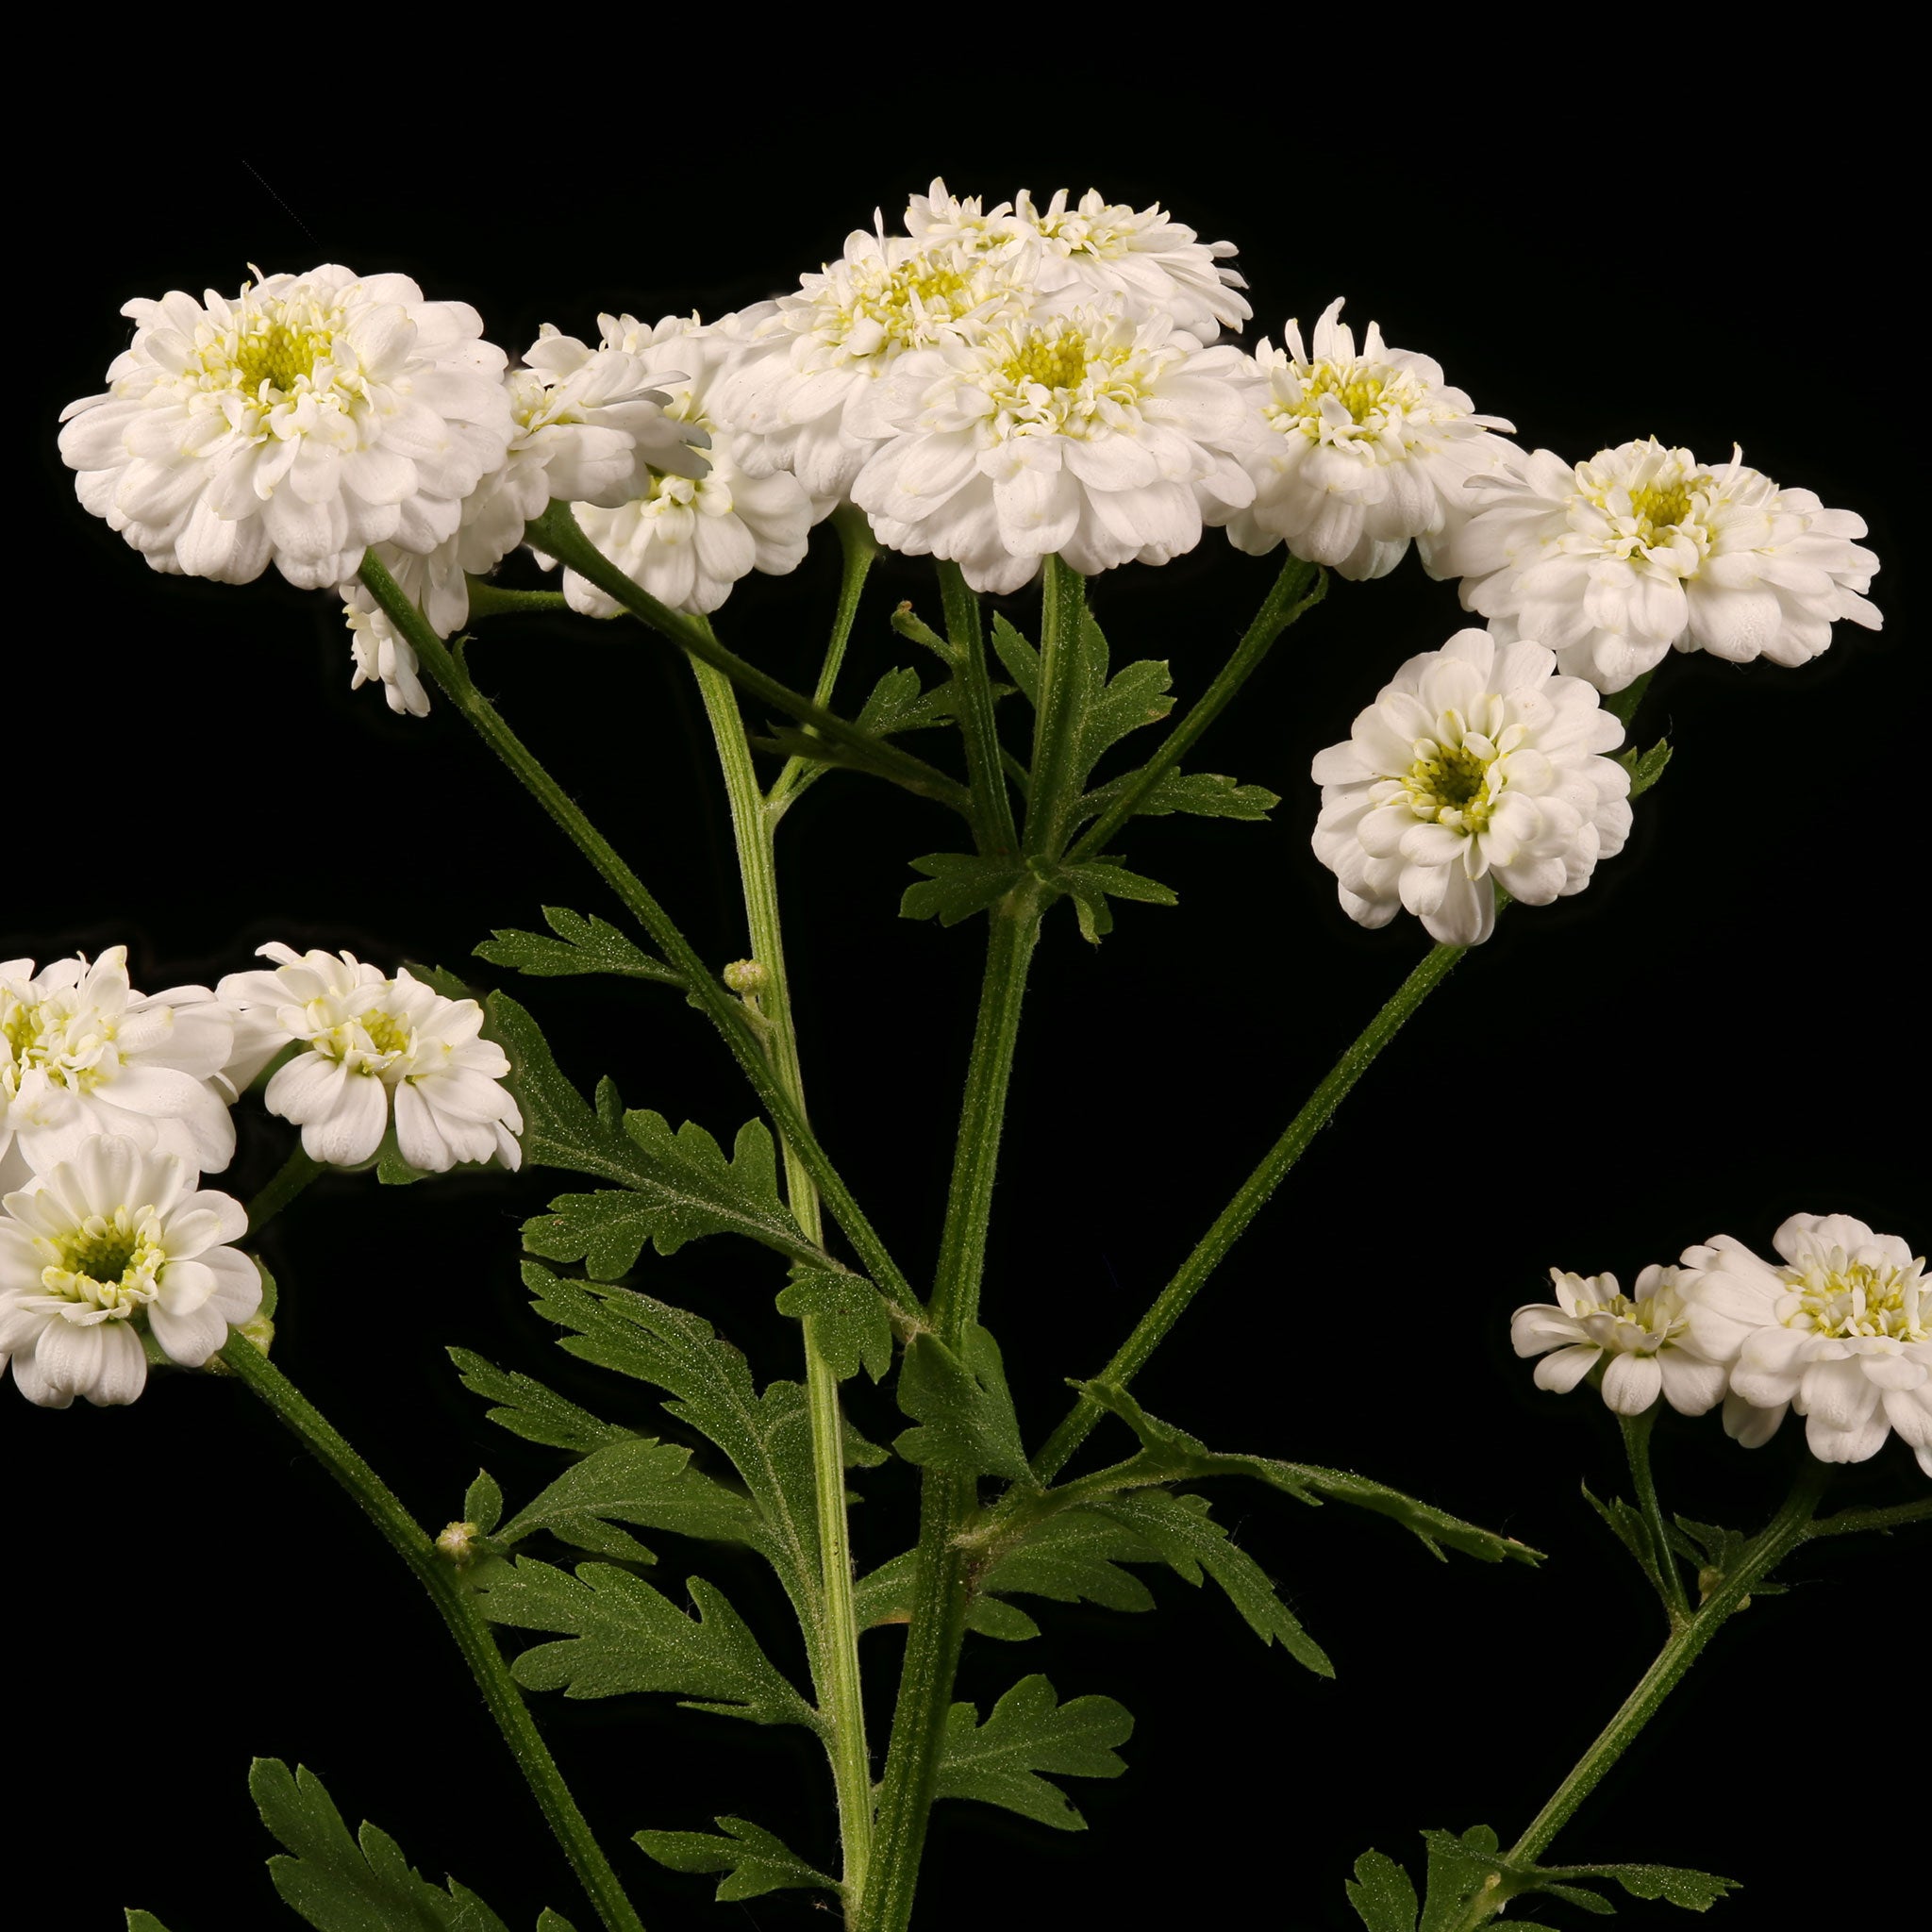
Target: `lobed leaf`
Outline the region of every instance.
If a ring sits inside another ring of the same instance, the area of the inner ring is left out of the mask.
[[[1080,933],[1092,944],[1112,931],[1113,922],[1108,901],[1109,896],[1169,907],[1178,903],[1177,895],[1166,886],[1104,859],[1073,866],[1056,867],[1051,883],[1074,898]]]
[[[599,1554],[642,1563],[656,1562],[650,1551],[613,1524],[632,1523],[692,1537],[758,1545],[762,1525],[751,1499],[691,1467],[689,1449],[646,1439],[634,1439],[593,1452],[563,1474],[499,1531],[494,1541],[507,1545],[541,1530]]]
[[[1580,1487],[1587,1503],[1628,1551],[1652,1587],[1668,1606],[1670,1599],[1665,1580],[1659,1569],[1647,1524],[1638,1508],[1619,1498],[1613,1497],[1607,1502],[1597,1497],[1590,1489],[1586,1480]]]
[[[528,1441],[583,1454],[631,1439],[634,1431],[605,1422],[521,1372],[504,1372],[470,1350],[454,1347],[447,1350],[466,1389],[497,1405],[486,1411],[489,1419]]]
[[[993,651],[1029,705],[1037,705],[1040,659],[1037,648],[1012,625],[1003,613],[994,613],[991,634]]]
[[[1673,749],[1668,740],[1660,740],[1641,755],[1635,745],[1619,755],[1618,761],[1624,764],[1631,774],[1630,797],[1634,799],[1648,791],[1662,775],[1672,758]]]
[[[854,722],[861,728],[882,738],[910,730],[928,728],[950,722],[954,714],[953,681],[949,678],[928,691],[924,689],[917,670],[897,667],[881,676]]]
[[[940,853],[910,860],[912,869],[926,875],[925,882],[908,887],[901,898],[900,917],[911,919],[937,918],[942,926],[951,926],[992,906],[1025,875],[1012,855],[983,856]]]
[[[885,1302],[869,1279],[846,1272],[797,1268],[790,1285],[775,1297],[779,1312],[813,1323],[813,1336],[824,1357],[841,1381],[856,1376],[862,1365],[874,1382],[879,1381],[891,1365],[892,1333]]]
[[[1085,1820],[1041,1773],[1095,1777],[1117,1777],[1126,1767],[1115,1750],[1132,1734],[1133,1717],[1111,1697],[1083,1696],[1060,1705],[1047,1677],[1037,1674],[1023,1679],[1001,1697],[982,1724],[972,1703],[955,1703],[950,1708],[935,1791],[937,1797],[970,1798],[1006,1807],[1058,1829],[1084,1829]]]
[[[1164,1558],[1133,1526],[1098,1509],[1068,1507],[1043,1519],[1002,1550],[978,1579],[978,1590],[988,1593],[1030,1593],[1067,1603],[1085,1600],[1121,1612],[1141,1612],[1154,1607],[1155,1599],[1145,1584],[1120,1564],[1157,1562]]]
[[[1404,1869],[1387,1855],[1373,1849],[1359,1856],[1354,1869],[1354,1878],[1344,1883],[1345,1893],[1369,1932],[1416,1932],[1419,1905],[1412,1882]]]
[[[573,1700],[644,1692],[672,1693],[689,1707],[771,1724],[790,1723],[819,1729],[819,1716],[765,1656],[753,1633],[721,1592],[699,1577],[686,1581],[699,1616],[690,1617],[654,1586],[613,1565],[587,1561],[571,1574],[526,1557],[503,1567],[477,1598],[491,1622],[522,1628],[564,1633],[558,1640],[536,1645],[515,1657],[511,1673],[527,1690],[560,1690]]]
[[[137,1908],[125,1908],[125,1932],[168,1932],[168,1928],[152,1913]]]
[[[695,1874],[724,1873],[714,1895],[718,1903],[737,1902],[784,1889],[840,1889],[836,1882],[804,1861],[773,1834],[746,1821],[726,1815],[714,1819],[725,1836],[700,1833],[639,1831],[633,1838],[646,1855],[671,1870]]]
[[[858,1580],[855,1587],[855,1610],[859,1630],[910,1621],[916,1550],[908,1550]],[[1007,1641],[1024,1641],[1039,1635],[1039,1625],[1022,1610],[994,1597],[979,1594],[969,1597],[965,1617],[968,1630]]]
[[[487,1472],[480,1469],[467,1490],[462,1504],[462,1519],[471,1524],[480,1535],[487,1537],[494,1530],[501,1517],[503,1499],[500,1487]]]
[[[1021,1438],[997,1344],[987,1330],[975,1324],[968,1328],[958,1355],[930,1331],[921,1331],[908,1345],[897,1386],[898,1406],[919,1424],[896,1438],[893,1447],[907,1461],[969,1475],[991,1474],[1031,1486],[1033,1479]]]
[[[646,979],[681,987],[685,980],[675,970],[649,957],[621,930],[599,917],[581,915],[565,908],[542,907],[541,913],[557,938],[513,929],[496,929],[492,938],[475,947],[475,956],[496,965],[541,977],[605,974]]]
[[[417,1874],[390,1837],[366,1822],[353,1837],[321,1781],[304,1767],[292,1773],[278,1759],[258,1758],[251,1769],[250,1789],[265,1825],[286,1852],[268,1860],[271,1878],[284,1902],[319,1932],[508,1932],[500,1917],[455,1879],[444,1890]],[[130,1932],[147,1921],[149,1931],[159,1922],[129,1914]]]

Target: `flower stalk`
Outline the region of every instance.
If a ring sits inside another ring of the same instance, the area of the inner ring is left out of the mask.
[[[366,1513],[426,1590],[453,1636],[516,1763],[608,1932],[644,1932],[640,1919],[550,1754],[458,1565],[438,1554],[435,1543],[369,1465],[287,1377],[245,1336],[236,1334],[218,1357],[304,1444]]]

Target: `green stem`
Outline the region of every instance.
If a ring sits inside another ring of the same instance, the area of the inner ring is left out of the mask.
[[[924,1473],[909,1625],[875,1830],[874,1880],[856,1924],[864,1932],[902,1932],[909,1920],[964,1628],[967,1594],[958,1538],[977,1507],[974,1480],[929,1469]],[[957,1350],[976,1314],[993,1183],[1026,974],[1040,934],[1041,911],[1037,888],[1022,885],[991,910],[987,964],[969,1065],[930,1316],[941,1341]]]
[[[626,909],[652,937],[670,964],[684,976],[691,999],[711,1019],[784,1138],[804,1162],[823,1198],[876,1286],[903,1309],[917,1309],[918,1299],[796,1108],[772,1073],[759,1037],[738,1001],[707,967],[664,909],[475,685],[460,663],[370,552],[361,566],[362,580],[410,643],[440,687],[594,867]]]
[[[353,1447],[251,1341],[235,1335],[222,1351],[221,1359],[311,1452],[375,1523],[434,1600],[477,1683],[483,1698],[550,1826],[608,1932],[642,1932],[642,1925],[549,1752],[457,1563],[439,1555],[433,1541]]]
[[[841,579],[832,629],[812,702],[822,708],[829,707],[845,654],[864,585],[878,546],[862,513],[848,503],[835,511],[832,520],[841,546]],[[790,801],[806,774],[815,768],[816,761],[795,755],[785,762],[768,795],[768,803],[775,813]]]
[[[248,1204],[248,1236],[255,1236],[273,1220],[324,1171],[323,1164],[314,1161],[298,1143],[282,1167]]]
[[[1420,1005],[1461,958],[1465,948],[1438,944],[1426,955],[1342,1056],[1249,1176],[1096,1379],[1124,1385],[1140,1371],[1214,1270],[1360,1077]],[[1082,1395],[1033,1460],[1036,1476],[1043,1483],[1051,1480],[1078,1448],[1105,1412],[1091,1397]]]
[[[845,1462],[838,1380],[821,1346],[818,1317],[803,1322],[821,1563],[820,1586],[810,1638],[813,1672],[839,1806],[845,1895],[853,1903],[863,1897],[870,1865],[873,1824],[871,1762],[866,1740],[845,1487]],[[784,955],[774,840],[777,810],[760,790],[733,686],[725,675],[703,662],[692,665],[711,724],[730,805],[754,960],[764,970],[764,984],[758,995],[772,1069],[802,1119],[806,1104]],[[785,1137],[782,1141],[789,1196],[794,1217],[809,1240],[822,1241],[819,1196],[809,1171]]]
[[[567,565],[651,627],[702,661],[725,674],[737,686],[808,726],[863,768],[966,814],[973,803],[966,788],[937,768],[866,731],[788,687],[721,644],[706,621],[670,610],[610,563],[584,536],[566,503],[555,502],[527,526],[528,536],[542,551]]]
[[[1632,1691],[1505,1857],[1513,1864],[1535,1861],[1628,1747],[1724,1622],[1746,1603],[1750,1593],[1786,1555],[1807,1538],[1814,1510],[1830,1474],[1830,1466],[1807,1458],[1807,1466],[1778,1514],[1744,1552],[1738,1567],[1718,1585],[1698,1611],[1674,1632]],[[1507,1886],[1476,1894],[1455,1927],[1455,1932],[1470,1932],[1499,1911],[1507,1901]]]
[[[1033,751],[1023,848],[1029,858],[1057,859],[1064,850],[1080,776],[1077,754],[1081,717],[1083,640],[1081,633],[1085,611],[1086,579],[1053,555],[1044,559],[1041,630]]]
[[[1082,836],[1067,857],[1074,863],[1096,857],[1135,812],[1154,787],[1186,755],[1259,666],[1281,633],[1324,597],[1328,580],[1325,573],[1291,556],[1286,558],[1271,591],[1226,665],[1208,688],[1170,732],[1148,762],[1133,774],[1108,808]]]
[[[972,790],[977,809],[974,822],[977,845],[983,854],[1017,853],[1019,843],[1003,762],[978,599],[957,564],[941,561],[939,570],[949,652],[957,684],[964,701],[960,719]]]
[[[1649,1445],[1660,1403],[1655,1403],[1639,1416],[1618,1415],[1640,1510],[1653,1546],[1655,1565],[1668,1613],[1674,1627],[1692,1614],[1680,1569],[1670,1541],[1650,1463]]]
[[[568,600],[560,591],[508,589],[472,575],[467,583],[470,615],[478,619],[497,614],[567,614],[570,610]]]
[[[1810,1524],[1808,1534],[1815,1539],[1866,1531],[1886,1532],[1918,1523],[1932,1521],[1932,1497],[1904,1504],[1842,1511]]]

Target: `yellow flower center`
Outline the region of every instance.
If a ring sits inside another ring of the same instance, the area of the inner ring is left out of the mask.
[[[1835,1250],[1828,1262],[1815,1261],[1807,1267],[1788,1269],[1785,1277],[1800,1295],[1799,1305],[1786,1319],[1786,1324],[1826,1337],[1885,1337],[1906,1341],[1922,1341],[1932,1338],[1922,1312],[1922,1261],[1904,1268],[1888,1261],[1853,1261]]]
[[[59,999],[31,1004],[8,1002],[0,1010],[0,1040],[8,1050],[0,1067],[10,1074],[38,1068],[55,1085],[84,1092],[92,1091],[119,1060],[111,1049],[116,1030],[113,1024],[93,1011],[76,1012]]]
[[[1670,483],[1655,483],[1630,491],[1632,513],[1638,522],[1641,540],[1650,543],[1665,533],[1674,531],[1690,510],[1693,492],[1710,480],[1706,477],[1695,477]]]
[[[375,1051],[385,1055],[404,1052],[408,1048],[410,1035],[392,1016],[379,1008],[371,1008],[360,1016],[360,1024]]]
[[[160,1228],[152,1205],[131,1209],[124,1206],[110,1216],[92,1214],[61,1241],[40,1242],[43,1254],[51,1246],[57,1258],[42,1269],[42,1285],[56,1297],[103,1309],[109,1320],[125,1320],[156,1296],[155,1277],[168,1258],[159,1242]]]
[[[1016,388],[1035,383],[1055,390],[1074,388],[1085,376],[1090,359],[1085,337],[1076,329],[1056,336],[1037,330],[1030,332],[1012,356],[1002,365],[1000,373]]]
[[[1304,415],[1319,415],[1320,398],[1325,394],[1334,394],[1357,424],[1361,424],[1377,406],[1385,386],[1381,378],[1363,372],[1357,364],[1341,371],[1331,364],[1324,363],[1318,367],[1307,386],[1302,411]]]
[[[333,340],[329,330],[313,327],[295,332],[280,320],[271,322],[264,316],[254,316],[254,329],[241,339],[232,364],[239,385],[251,394],[258,393],[264,381],[276,392],[292,391],[299,379],[312,375],[317,359],[326,357]]]
[[[1489,771],[1494,758],[1485,758],[1465,745],[1443,745],[1424,739],[1417,743],[1417,756],[1404,780],[1412,808],[1418,816],[1460,830],[1477,831],[1487,824],[1497,800],[1489,788]]]

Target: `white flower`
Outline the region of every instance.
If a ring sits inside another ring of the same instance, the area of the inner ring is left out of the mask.
[[[240,1016],[230,1078],[245,1082],[291,1041],[308,1048],[275,1072],[263,1096],[269,1109],[301,1125],[303,1149],[316,1161],[351,1167],[375,1157],[390,1123],[391,1095],[398,1152],[410,1167],[441,1173],[458,1162],[497,1161],[514,1170],[520,1163],[521,1113],[501,1082],[510,1065],[499,1047],[478,1037],[484,1015],[476,1001],[447,999],[403,970],[392,980],[348,953],[307,952],[273,942],[257,949],[278,966],[226,975],[216,994]]]
[[[125,945],[115,945],[92,963],[83,957],[55,960],[35,974],[32,959],[0,960],[0,1187],[24,1185],[28,1174],[73,1157],[90,1136],[122,1134],[144,1148],[180,1157],[200,1171],[220,1171],[232,1158],[236,1138],[228,1108],[235,1091],[222,1076],[233,1044],[234,1020],[205,986],[180,986],[149,996],[129,987]]]
[[[150,1153],[121,1136],[97,1136],[83,1142],[75,1156],[36,1177],[33,1187],[0,1199],[0,1368],[11,1352],[14,1379],[26,1398],[44,1407],[66,1407],[77,1394],[100,1406],[132,1402],[145,1387],[144,1328],[169,1358],[185,1366],[199,1367],[225,1343],[230,1327],[252,1318],[261,1300],[261,1282],[254,1262],[229,1245],[246,1231],[246,1210],[225,1192],[194,1190],[194,1168],[175,1156]]]
[[[596,351],[545,324],[521,366],[504,377],[514,429],[504,460],[462,501],[458,528],[425,557],[376,545],[377,557],[439,637],[447,637],[468,621],[468,575],[485,575],[523,541],[525,526],[556,498],[616,507],[647,487],[655,466],[695,472],[702,462],[690,446],[705,441],[704,430],[667,417],[661,375],[623,348],[607,342]],[[421,717],[430,709],[412,645],[397,630],[365,585],[341,585],[355,663],[351,689],[380,678],[391,709]]]
[[[1880,628],[1881,613],[1864,597],[1878,559],[1852,540],[1865,535],[1865,523],[1850,512],[1826,509],[1810,491],[1779,489],[1734,452],[1730,463],[1714,471],[1652,439],[1605,450],[1574,468],[1543,449],[1509,467],[1470,479],[1476,512],[1452,541],[1445,562],[1463,582],[1463,605],[1490,618],[1499,637],[1534,636],[1557,651],[1560,668],[1614,692],[1657,665],[1671,646],[1744,662],[1761,656],[1791,667],[1825,651],[1836,619]]]
[[[425,301],[415,282],[396,274],[361,278],[332,263],[300,276],[280,274],[246,285],[233,301],[210,290],[200,304],[181,291],[123,308],[138,325],[132,344],[108,368],[109,390],[67,406],[59,444],[82,503],[143,552],[154,568],[237,583],[254,580],[272,560],[289,580],[307,589],[331,587],[353,576],[366,545],[381,541],[424,554],[456,532],[460,502],[502,461],[512,425],[501,384],[504,352],[479,340],[482,321],[467,304]]]
[[[744,318],[743,352],[708,402],[717,423],[754,438],[739,454],[753,468],[788,470],[797,476],[822,516],[845,498],[867,456],[893,428],[879,413],[877,384],[906,353],[980,331],[991,316],[1017,306],[1018,292],[991,261],[949,242],[924,248],[908,239],[857,231],[848,236],[841,258],[800,278],[800,290]]]
[[[1932,1295],[1923,1278],[1924,1263],[1897,1237],[1879,1235],[1852,1216],[1797,1214],[1783,1223],[1773,1238],[1783,1267],[1768,1264],[1728,1235],[1684,1252],[1693,1340],[1706,1352],[1735,1357],[1724,1420],[1729,1432],[1752,1448],[1770,1439],[1790,1406],[1807,1418],[1807,1441],[1815,1457],[1829,1462],[1861,1461],[1874,1455],[1892,1428],[1913,1449],[1922,1469],[1932,1476]]]
[[[1514,447],[1490,432],[1513,426],[1502,418],[1474,414],[1470,397],[1445,384],[1440,365],[1424,356],[1386,347],[1373,322],[1357,356],[1351,330],[1337,321],[1342,302],[1338,297],[1316,323],[1310,357],[1295,322],[1288,323],[1284,348],[1258,343],[1244,387],[1266,430],[1243,458],[1257,489],[1253,505],[1227,519],[1229,538],[1244,553],[1261,555],[1284,540],[1294,556],[1334,568],[1352,581],[1383,576],[1394,568],[1413,540],[1433,575],[1439,552],[1468,513],[1467,479],[1515,454]]]
[[[1623,727],[1581,679],[1557,675],[1551,652],[1530,641],[1499,644],[1485,632],[1465,628],[1440,650],[1410,658],[1355,722],[1350,740],[1319,753],[1311,768],[1324,800],[1312,844],[1320,860],[1337,874],[1341,905],[1358,924],[1379,927],[1406,906],[1439,941],[1468,946],[1487,939],[1493,924],[1495,879],[1516,899],[1537,906],[1583,890],[1598,860],[1620,851],[1629,830],[1628,773],[1605,754],[1622,742]]]
[[[868,461],[852,488],[881,542],[900,551],[954,559],[975,591],[1009,591],[1030,580],[1048,553],[1090,575],[1131,560],[1163,563],[1199,542],[1205,510],[1219,514],[1251,501],[1254,488],[1233,452],[1247,431],[1247,413],[1230,375],[1243,358],[1232,345],[1207,348],[1161,316],[1137,323],[1117,306],[991,326],[972,341],[957,339],[904,356],[880,393],[895,433]]]
[[[1071,207],[1069,190],[1058,190],[1041,211],[1024,188],[1013,202],[983,214],[977,198],[964,202],[948,194],[943,180],[934,179],[926,195],[910,197],[905,226],[924,247],[956,242],[994,261],[1003,276],[1024,287],[1034,305],[1092,304],[1118,295],[1137,319],[1164,314],[1177,326],[1208,342],[1224,328],[1237,329],[1253,312],[1238,291],[1246,285],[1240,274],[1219,264],[1237,251],[1230,242],[1202,242],[1193,229],[1173,220],[1158,203],[1141,210],[1106,201],[1091,188]]]
[[[1638,1276],[1633,1297],[1624,1297],[1613,1274],[1587,1277],[1551,1268],[1557,1303],[1525,1305],[1511,1319],[1511,1341],[1518,1357],[1542,1356],[1533,1376],[1538,1387],[1558,1392],[1570,1391],[1607,1351],[1609,1357],[1602,1381],[1603,1399],[1615,1412],[1635,1416],[1652,1407],[1660,1391],[1675,1410],[1698,1416],[1714,1407],[1725,1392],[1725,1364],[1701,1354],[1690,1338],[1689,1312],[1680,1293],[1682,1274],[1675,1267],[1651,1265]]]
[[[741,461],[749,439],[719,429],[709,412],[713,391],[742,358],[742,339],[728,328],[706,326],[693,317],[665,317],[653,326],[630,316],[601,316],[606,349],[620,348],[662,385],[667,421],[681,429],[695,447],[678,450],[673,466],[646,468],[626,501],[572,505],[584,534],[617,568],[671,608],[703,614],[722,606],[735,582],[752,570],[781,575],[792,571],[806,555],[815,508],[803,484],[792,475],[761,463],[762,474],[751,474]],[[573,608],[595,616],[614,616],[623,607],[572,570],[563,572],[563,591]]]

